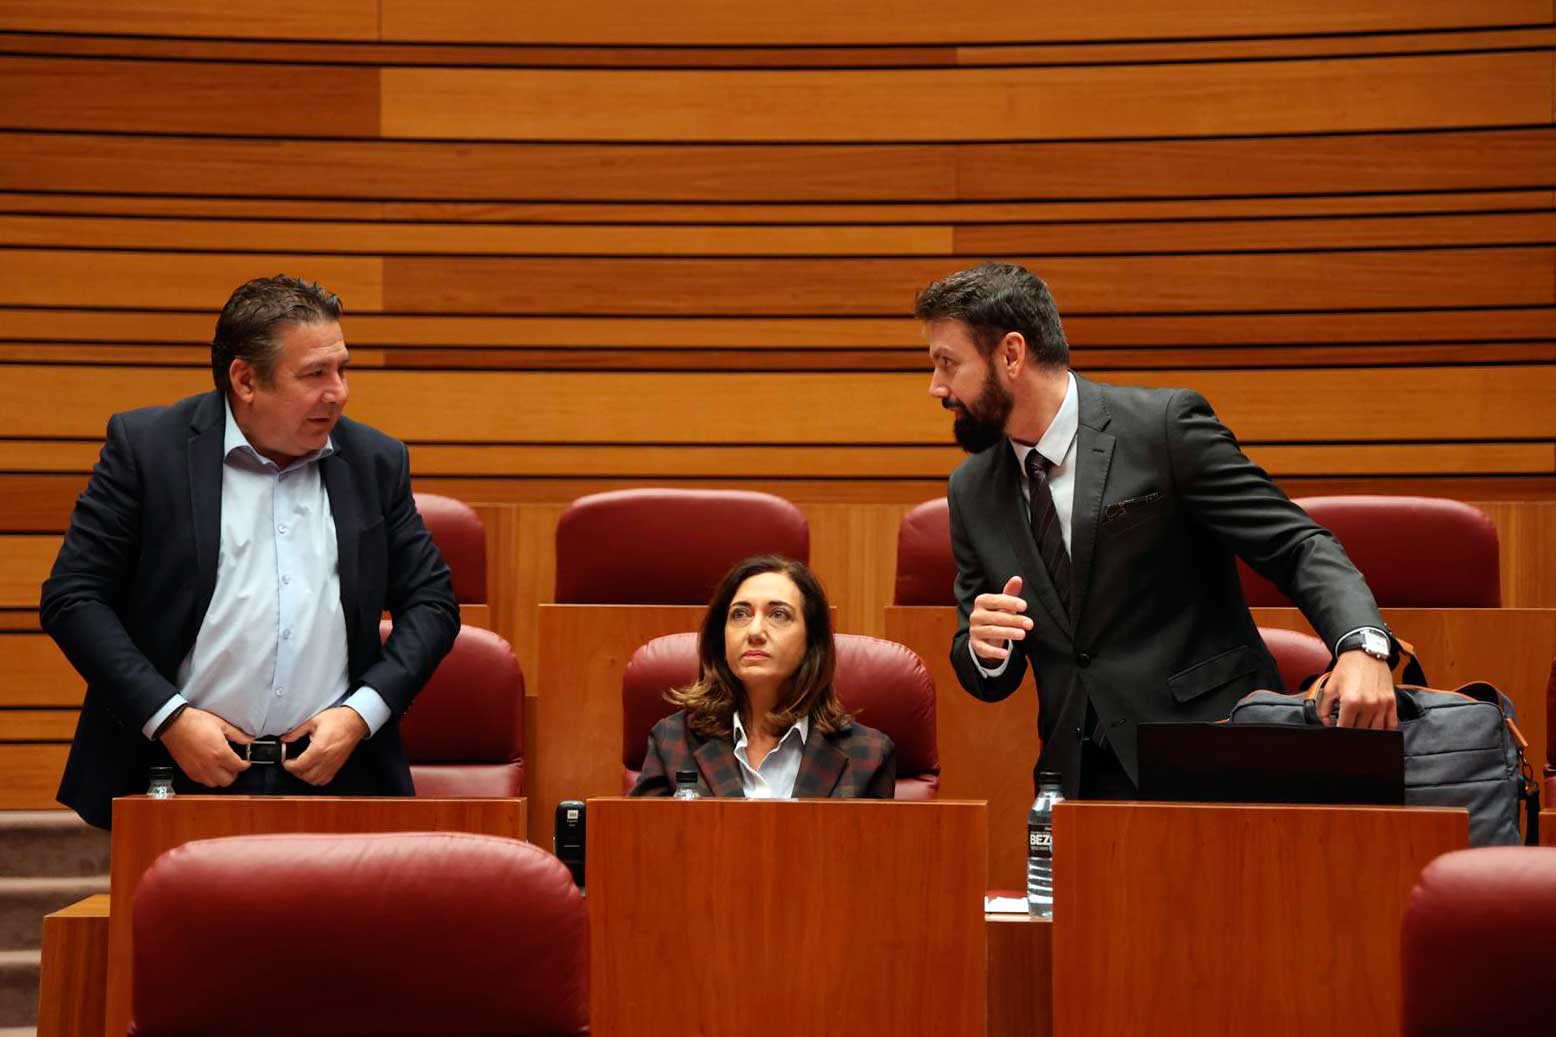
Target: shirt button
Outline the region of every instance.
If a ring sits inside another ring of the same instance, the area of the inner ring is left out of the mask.
[[[281,688],[276,688],[274,693],[276,697],[284,697],[285,691]]]
[[[291,581],[290,575],[282,575],[281,580],[282,585],[289,585]]]
[[[292,631],[289,629],[287,629],[282,631],[282,638],[285,640],[290,640],[292,636]]]
[[[288,531],[288,527],[284,524],[278,524],[277,529],[278,534],[285,535]]]

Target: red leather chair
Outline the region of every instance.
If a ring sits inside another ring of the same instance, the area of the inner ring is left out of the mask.
[[[1482,1037],[1493,1034],[1551,1033],[1549,978],[1556,963],[1556,858],[1556,847],[1487,847],[1453,852],[1437,858],[1424,869],[1407,903],[1402,926],[1403,1037]]]
[[[1322,673],[1327,669],[1331,660],[1331,653],[1319,638],[1311,634],[1279,628],[1258,627],[1258,631],[1266,646],[1274,657],[1286,690],[1294,692],[1300,690],[1302,682],[1306,677]]]
[[[1407,496],[1354,495],[1299,498],[1295,500],[1316,522],[1332,531],[1363,575],[1381,607],[1500,607],[1499,549],[1496,529],[1484,512],[1456,500]],[[1288,606],[1292,604],[1275,586],[1239,561],[1244,593],[1250,606]]]
[[[854,713],[860,722],[883,731],[896,744],[896,799],[933,800],[939,785],[934,684],[918,655],[901,644],[861,635],[837,634],[835,687],[844,708]],[[630,791],[641,771],[649,733],[654,724],[677,708],[664,697],[667,690],[692,683],[698,675],[697,633],[682,633],[658,637],[641,646],[631,657],[623,676],[623,792]]]
[[[145,874],[133,899],[132,1035],[155,1037],[220,1034],[230,1037],[313,1037],[317,1035],[574,1035],[588,1031],[588,921],[584,904],[565,865],[535,846],[515,840],[460,833],[331,834],[265,835],[194,841],[162,854]]]
[[[775,554],[808,562],[809,534],[804,514],[792,503],[767,493],[650,488],[607,492],[578,498],[559,518],[556,535],[556,602],[567,604],[706,604],[720,579],[736,563],[755,554]]]
[[[899,528],[894,604],[900,606],[953,606],[957,604],[954,586],[957,569],[951,546],[948,501],[943,497],[919,504],[903,516]]]
[[[436,797],[510,797],[523,795],[524,766],[522,725],[524,689],[523,675],[509,643],[495,633],[478,627],[462,626],[451,648],[400,723],[417,795]],[[381,636],[387,638],[391,624],[381,622]]]
[[[414,497],[417,508],[430,535],[450,569],[456,600],[462,604],[486,603],[486,546],[484,526],[478,514],[468,504],[453,498],[432,494],[417,493]]]

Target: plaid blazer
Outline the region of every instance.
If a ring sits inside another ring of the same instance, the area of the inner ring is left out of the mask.
[[[833,735],[812,734],[805,744],[793,792],[794,798],[894,798],[896,770],[894,742],[880,731],[855,722]],[[660,720],[650,732],[642,772],[630,796],[670,796],[673,792],[676,772],[697,770],[699,791],[703,796],[743,797],[741,774],[730,737],[706,739],[689,729],[684,709]]]

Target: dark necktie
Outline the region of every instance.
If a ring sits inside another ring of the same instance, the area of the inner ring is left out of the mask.
[[[1050,462],[1040,454],[1038,450],[1034,449],[1027,453],[1025,465],[1030,488],[1030,521],[1035,542],[1066,614],[1070,612],[1071,596],[1071,560],[1064,541],[1049,485]]]

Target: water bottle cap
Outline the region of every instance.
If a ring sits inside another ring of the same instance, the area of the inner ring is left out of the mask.
[[[1059,772],[1045,771],[1039,773],[1038,778],[1039,785],[1058,785],[1062,784],[1062,776]]]
[[[683,784],[695,784],[698,779],[698,772],[694,770],[676,771],[676,782],[678,785]]]
[[[151,778],[155,779],[160,778],[167,779],[171,779],[173,774],[173,769],[171,766],[160,765],[151,767],[150,774]]]

